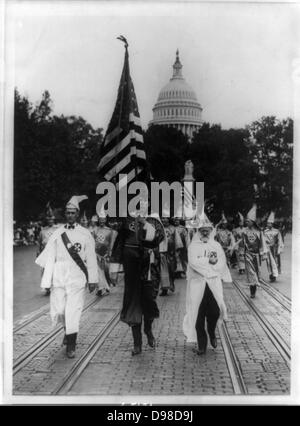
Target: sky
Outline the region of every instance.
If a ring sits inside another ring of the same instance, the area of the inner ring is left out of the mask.
[[[300,56],[298,30],[299,6],[289,4],[217,3],[135,2],[56,2],[36,1],[32,2],[15,2],[8,10],[8,48],[13,50],[11,68],[14,74],[15,86],[34,103],[39,101],[44,90],[49,90],[53,103],[54,114],[80,115],[95,127],[107,128],[115,103],[124,57],[124,46],[115,38],[121,34],[128,39],[130,67],[143,127],[146,128],[152,117],[152,109],[162,88],[171,78],[176,49],[178,48],[184,77],[194,90],[203,109],[203,121],[221,124],[223,128],[243,127],[265,115],[274,115],[281,119],[293,115],[293,93],[292,64],[296,57]]]

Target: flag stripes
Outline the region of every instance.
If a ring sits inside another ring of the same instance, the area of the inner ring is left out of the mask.
[[[113,114],[105,136],[101,151],[101,158],[98,167],[98,171],[102,177],[117,184],[119,175],[124,174],[128,175],[127,183],[135,179],[139,179],[144,180],[147,168],[146,157],[138,107],[133,85],[130,75],[129,68],[128,51],[126,46],[124,64],[119,87],[117,99]],[[117,186],[118,190],[125,180]]]

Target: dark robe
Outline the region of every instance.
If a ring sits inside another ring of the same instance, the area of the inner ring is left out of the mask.
[[[128,217],[122,221],[116,241],[114,245],[113,252],[114,259],[118,262],[123,264],[125,286],[124,290],[123,305],[121,313],[121,320],[131,326],[141,324],[143,315],[146,320],[152,320],[160,315],[156,302],[156,298],[158,293],[160,277],[159,272],[159,259],[160,261],[158,246],[164,237],[164,233],[162,225],[159,220],[153,217],[147,217],[146,221],[155,228],[155,235],[152,241],[146,241],[146,231],[143,227],[143,224],[139,224],[135,218]]]

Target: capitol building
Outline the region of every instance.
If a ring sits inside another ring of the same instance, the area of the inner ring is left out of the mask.
[[[163,87],[160,92],[156,103],[153,109],[153,119],[148,125],[162,125],[170,127],[174,127],[181,131],[189,137],[190,141],[194,132],[201,128],[202,120],[202,108],[193,89],[188,84],[182,76],[182,65],[179,58],[179,53],[177,49],[175,62],[173,66],[173,75],[168,84]]]

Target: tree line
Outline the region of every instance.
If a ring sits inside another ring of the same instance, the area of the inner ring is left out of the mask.
[[[220,125],[204,123],[189,143],[187,136],[176,129],[153,125],[144,132],[145,148],[151,174],[154,180],[171,182],[183,180],[184,172],[184,163],[191,158],[194,165],[194,179],[205,182],[205,198],[209,200],[213,208],[213,216],[218,217],[222,211],[229,215],[233,215],[238,211],[244,214],[249,210],[253,202],[257,203],[261,216],[273,209],[279,217],[288,217],[292,215],[293,135],[293,122],[291,118],[280,120],[273,116],[267,116],[240,129],[222,129]],[[87,205],[87,214],[91,215],[96,202],[95,190],[99,179],[97,168],[100,158],[100,148],[103,141],[103,128],[94,129],[83,117],[58,115],[53,114],[53,103],[48,91],[44,92],[40,101],[35,106],[15,89],[14,140],[14,219],[18,221],[33,220],[40,216],[49,200],[54,209],[64,206],[72,194],[87,194],[90,201]]]

